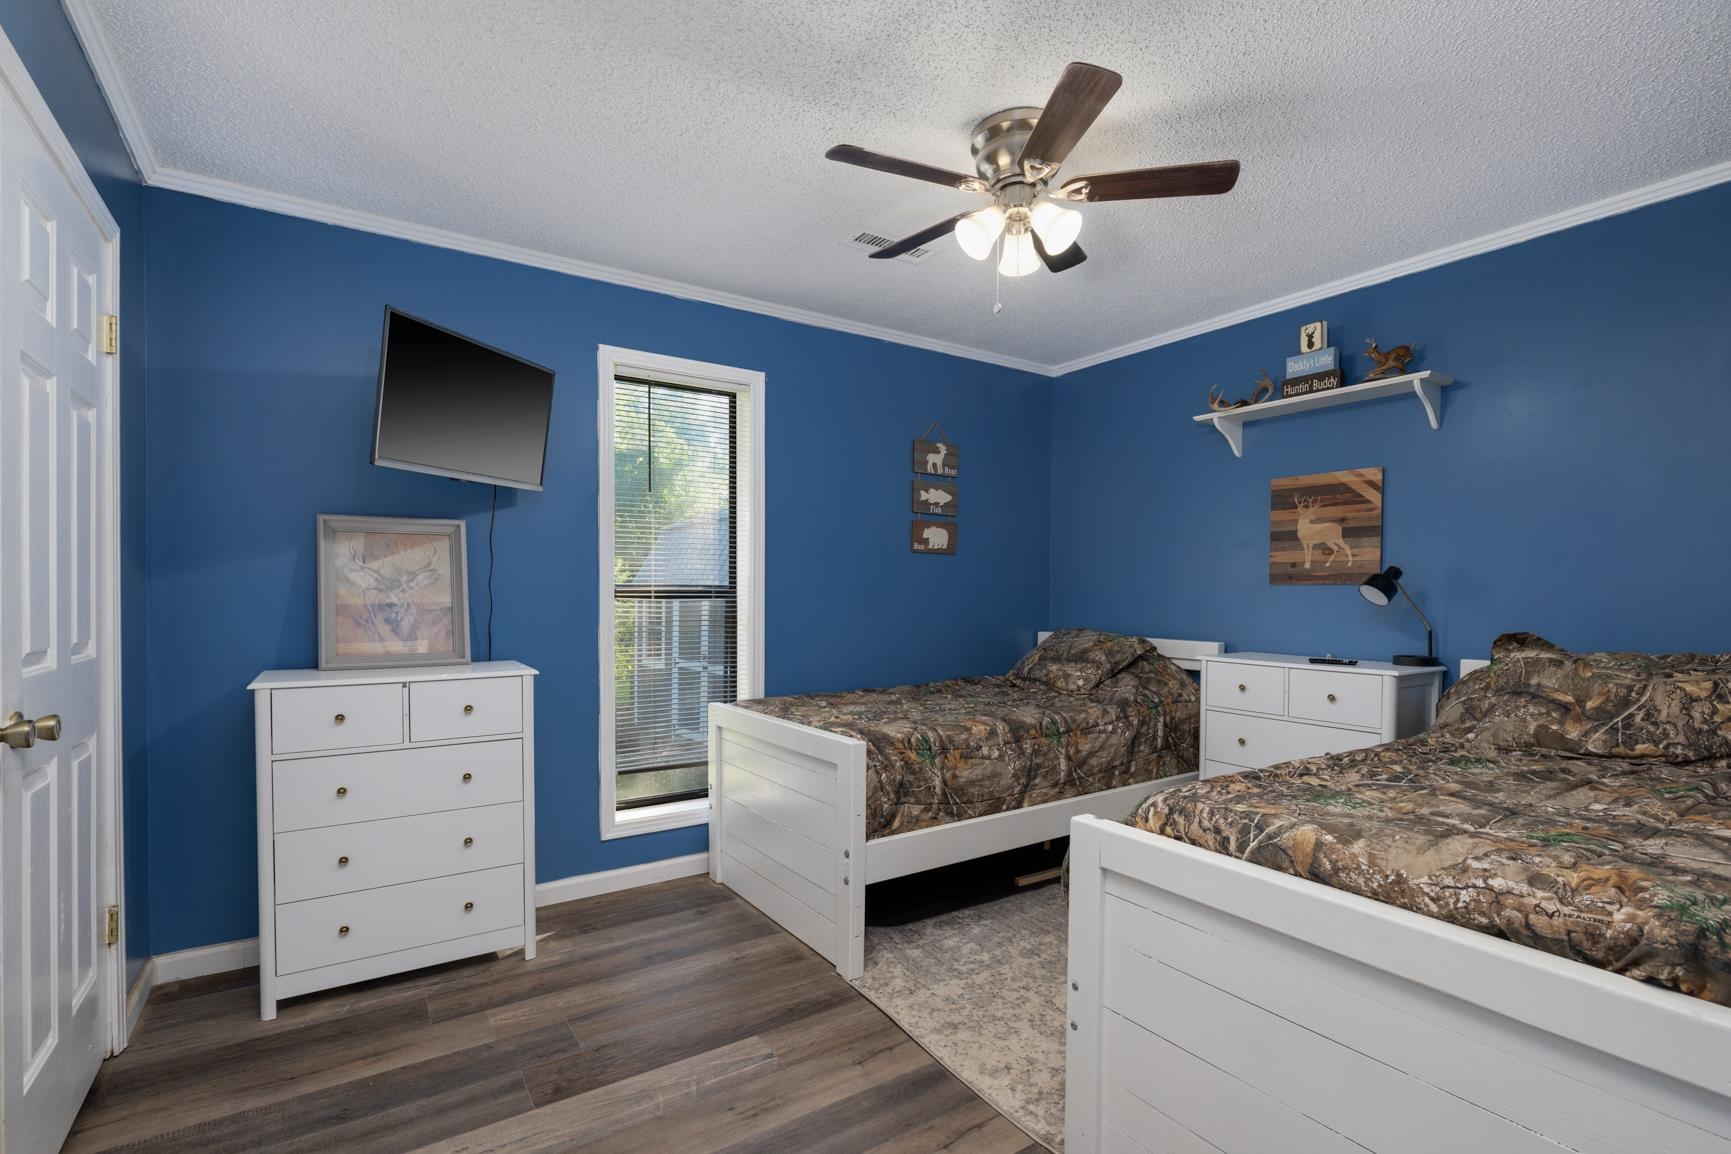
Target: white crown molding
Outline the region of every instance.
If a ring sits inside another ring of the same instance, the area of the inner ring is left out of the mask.
[[[157,163],[140,115],[115,61],[103,29],[88,0],[63,0],[63,7],[106,100],[134,166],[144,183],[150,184],[157,170]]]
[[[1511,227],[1256,304],[1097,353],[1047,367],[1046,373],[1057,377],[1179,341],[1482,254],[1731,181],[1731,161],[1691,172]]]
[[[27,121],[36,130],[61,172],[71,184],[82,205],[93,217],[108,236],[118,235],[118,226],[69,140],[60,127],[9,38],[0,29],[0,82],[17,102]]]
[[[159,166],[150,183],[158,187],[268,211],[608,283],[876,339],[1042,375],[1051,373],[1048,366],[947,341],[660,277],[642,274],[450,231]]]
[[[1730,162],[1692,172],[1220,315],[1070,361],[1044,364],[807,310],[559,256],[167,168],[156,168],[152,185],[269,211],[629,287],[873,338],[1050,377],[1060,377],[1090,367],[1293,308],[1458,261],[1731,181]]]
[[[1731,162],[1715,165],[1193,323],[1095,353],[1054,364],[1046,364],[818,312],[542,252],[161,166],[89,0],[62,1],[142,179],[146,184],[282,214],[733,309],[891,342],[1050,377],[1059,377],[1120,358],[1488,252],[1731,181]],[[7,41],[5,55],[17,58]]]

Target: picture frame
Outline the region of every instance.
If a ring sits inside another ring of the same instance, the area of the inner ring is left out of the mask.
[[[392,518],[320,514],[317,519],[319,669],[360,669],[405,666],[465,665],[470,663],[466,528],[463,520]]]
[[[1276,585],[1359,585],[1366,577],[1381,571],[1384,500],[1384,470],[1381,466],[1271,479],[1270,488],[1269,583]]]

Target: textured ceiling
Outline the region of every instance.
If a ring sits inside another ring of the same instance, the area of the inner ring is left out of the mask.
[[[1731,5],[1722,0],[1431,0],[936,2],[573,2],[559,0],[68,0],[93,14],[157,166],[843,318],[1050,367],[1731,159]],[[1236,156],[1244,165],[1238,188],[1226,197],[1083,206],[1086,265],[1003,283],[1004,311],[994,317],[992,267],[966,259],[949,239],[922,262],[872,262],[840,243],[862,229],[897,238],[962,209],[977,197],[824,161],[825,148],[842,141],[968,171],[967,131],[978,117],[1010,104],[1041,104],[1065,63],[1079,58],[1123,72],[1124,87],[1064,167],[1067,174]]]

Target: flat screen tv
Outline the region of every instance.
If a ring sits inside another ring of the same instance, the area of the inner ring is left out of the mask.
[[[544,463],[555,373],[392,308],[387,307],[376,406],[372,462],[377,465],[537,491],[543,488]]]

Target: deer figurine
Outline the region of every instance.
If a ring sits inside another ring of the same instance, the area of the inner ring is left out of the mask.
[[[1314,519],[1313,512],[1321,499],[1294,496],[1294,503],[1298,513],[1296,532],[1299,541],[1303,545],[1305,556],[1304,569],[1312,569],[1312,549],[1320,545],[1328,548],[1330,552],[1324,567],[1331,566],[1336,557],[1344,553],[1347,566],[1352,564],[1352,552],[1344,539],[1342,527],[1338,522],[1319,522]]]
[[[1415,354],[1415,347],[1410,344],[1398,345],[1385,352],[1379,349],[1374,339],[1366,338],[1367,350],[1364,355],[1372,361],[1374,368],[1362,378],[1367,381],[1387,375],[1398,375],[1404,372],[1408,364]]]

